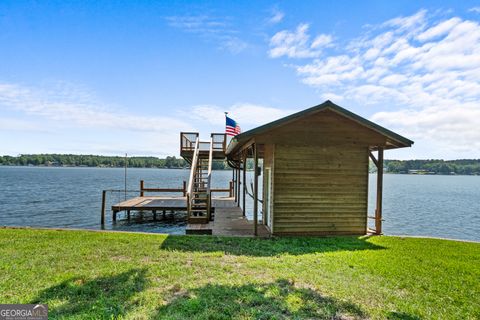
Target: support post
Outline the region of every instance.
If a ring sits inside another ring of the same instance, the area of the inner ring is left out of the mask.
[[[156,210],[152,210],[153,215],[153,219],[156,220],[157,218]]]
[[[241,206],[240,205],[240,187],[241,183],[240,172],[240,166],[237,170],[237,186],[236,191],[237,191],[236,195],[237,203],[237,207]]]
[[[243,215],[245,218],[246,214],[246,168],[247,156],[246,151],[243,156],[243,188],[242,203]]]
[[[131,217],[131,213],[130,210],[127,210],[127,218],[129,221]]]
[[[185,189],[187,189],[186,182],[184,179],[183,184],[183,195],[185,198],[187,190]]]
[[[143,197],[144,195],[144,190],[143,192],[144,186],[144,180],[140,180],[140,197]]]
[[[255,142],[254,149],[254,200],[253,198],[254,204],[253,202],[254,208],[254,235],[257,236],[258,234],[258,182],[258,147],[256,143]]]
[[[235,169],[232,168],[232,178],[230,188],[231,189],[230,192],[231,193],[230,197],[235,197],[235,190],[234,192],[235,184]]]
[[[233,180],[229,182],[229,197],[233,197],[233,186],[234,188]]]
[[[117,218],[117,211],[113,211],[112,214],[112,219],[114,223],[116,222]]]
[[[377,185],[376,200],[375,223],[375,233],[379,235],[382,233],[382,207],[383,185],[383,162],[384,152],[383,147],[378,147],[377,170]]]
[[[234,167],[233,172],[233,186],[234,200],[236,203],[237,199],[237,191],[236,193],[237,181],[238,177],[237,176],[237,171]]]
[[[102,199],[101,216],[101,226],[103,227],[105,224],[105,216],[106,194],[106,190],[103,190],[102,193]]]

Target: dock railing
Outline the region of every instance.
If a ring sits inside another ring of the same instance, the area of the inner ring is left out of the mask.
[[[199,138],[197,134],[195,145],[192,161],[191,168],[188,185],[187,192],[186,197],[187,195],[187,208],[189,215],[191,211],[191,204],[193,192],[194,179],[195,173],[197,166],[199,150]]]
[[[209,221],[211,217],[211,176],[212,172],[213,152],[213,146],[214,148],[213,141],[213,134],[212,134],[210,142],[209,158],[208,163],[207,185],[207,215]]]
[[[107,202],[107,194],[122,194],[126,192],[140,194],[140,196],[145,197],[144,193],[149,192],[161,192],[182,193],[184,197],[187,194],[186,181],[183,181],[183,188],[145,188],[143,179],[140,183],[141,187],[139,190],[112,189],[102,190],[101,215],[101,226],[103,227],[105,224],[105,219],[107,208],[106,206]],[[229,181],[229,187],[224,189],[220,188],[211,188],[209,194],[218,193],[228,193],[231,198],[233,195],[233,181]]]
[[[180,145],[181,151],[194,151],[196,142],[199,136],[199,132],[181,132],[180,137]]]
[[[210,147],[213,143],[213,158],[217,158],[217,159],[225,157],[227,145],[226,133],[212,133],[209,141],[199,141],[199,146],[201,154],[205,154],[210,151]],[[180,155],[186,159],[190,163],[193,157],[193,153],[196,145],[196,141],[199,137],[199,133],[195,132],[180,132]]]
[[[226,151],[226,141],[227,141],[225,133],[212,133],[211,136],[211,142],[213,146],[213,151],[215,152],[219,151],[225,153]]]
[[[146,192],[159,193],[170,193],[168,192],[175,193],[182,193],[184,197],[186,196],[187,192],[187,184],[185,180],[183,182],[182,188],[145,188],[145,185],[144,180],[140,180],[140,196],[143,197]]]

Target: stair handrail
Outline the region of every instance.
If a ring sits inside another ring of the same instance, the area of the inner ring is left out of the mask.
[[[208,164],[207,186],[207,216],[210,220],[211,206],[211,175],[212,171],[213,153],[213,145],[214,141],[213,138],[213,134],[211,137]]]
[[[193,182],[198,160],[199,148],[199,137],[197,137],[195,143],[195,147],[192,160],[189,181],[187,191],[187,204],[190,212],[190,202],[192,198],[193,188],[194,183]]]

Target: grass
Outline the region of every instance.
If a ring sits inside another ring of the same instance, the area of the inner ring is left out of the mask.
[[[398,319],[480,319],[480,244],[432,239],[390,237],[288,238],[272,239],[226,238],[202,236],[176,236],[78,231],[58,231],[19,229],[0,229],[0,303],[48,303],[50,318],[97,319],[117,318],[134,319]]]

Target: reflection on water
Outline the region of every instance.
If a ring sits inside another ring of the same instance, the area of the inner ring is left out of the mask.
[[[13,226],[31,226],[100,229],[101,189],[124,189],[124,169],[98,168],[49,168],[27,167],[0,167],[0,225]],[[480,176],[430,176],[386,174],[384,178],[384,234],[395,234],[433,236],[480,241]],[[164,220],[160,211],[155,222],[151,212],[145,212],[141,214],[132,214],[132,220],[119,219],[114,226],[111,221],[111,214],[107,214],[106,229],[183,234],[185,227],[185,213],[177,213],[173,216],[168,212]],[[188,180],[189,171],[180,169],[128,169],[127,189],[138,190],[140,180],[145,179],[146,187],[181,188],[183,180]],[[214,171],[212,179],[213,188],[226,188],[232,177],[231,171]],[[375,175],[370,176],[369,214],[373,216],[375,199]],[[108,194],[107,207],[124,199],[124,193]],[[248,216],[252,213],[252,200],[247,198]],[[129,193],[127,197],[136,196],[138,193]],[[251,179],[253,174],[249,173],[247,177]]]

